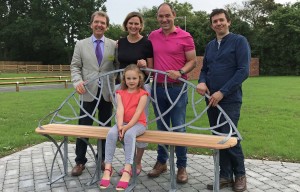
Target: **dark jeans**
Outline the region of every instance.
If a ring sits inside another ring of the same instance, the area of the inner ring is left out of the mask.
[[[245,175],[245,172],[244,157],[240,141],[238,141],[237,145],[233,147],[228,149],[220,150],[220,177],[223,178],[228,179],[232,179],[234,174],[236,178]],[[220,103],[219,104],[221,107],[230,118],[235,125],[237,127],[240,115],[241,103],[228,103],[224,104]],[[215,107],[210,107],[207,112],[209,118],[210,126],[213,126],[217,124],[217,119],[219,114],[219,110]],[[222,133],[228,133],[230,128],[228,124],[227,124],[215,130]],[[222,116],[219,123],[221,123],[225,120],[223,116]]]
[[[110,102],[105,101],[103,97],[102,96],[99,104],[98,107],[98,119],[99,121],[104,123],[105,122],[111,117],[112,113],[112,103]],[[76,164],[85,164],[87,161],[86,154],[87,148],[87,144],[82,140],[78,138],[77,137],[76,144],[76,151],[75,149],[76,156],[75,160]],[[97,102],[95,99],[94,101],[90,102],[83,102],[83,107],[88,113],[92,114]],[[79,119],[79,125],[93,125],[93,121],[94,120],[89,117],[86,117]],[[105,140],[102,140],[102,160],[104,160],[105,156]],[[85,114],[81,109],[80,111],[80,115],[84,115]],[[110,121],[105,125],[107,126],[111,126],[111,122]],[[84,139],[88,140],[88,137]]]
[[[172,122],[172,127],[180,126],[185,124],[186,110],[188,99],[187,93],[183,93],[175,106],[163,118],[169,128]],[[171,104],[165,92],[165,87],[157,87],[157,99],[160,112],[163,113],[170,108]],[[175,150],[177,158],[177,167],[186,167],[187,163],[187,147],[177,146],[176,145]],[[168,157],[167,153],[162,146],[158,145],[157,154],[158,152],[157,161],[158,161],[164,164],[167,161]],[[180,86],[168,88],[168,92],[171,99],[175,101],[179,94],[182,88],[183,87]],[[161,120],[157,120],[157,130],[168,131],[167,129]],[[186,127],[179,128],[181,129],[174,130],[174,132],[186,132]],[[153,103],[154,110],[156,117],[159,116],[155,103]],[[154,89],[152,89],[152,96],[153,94]]]

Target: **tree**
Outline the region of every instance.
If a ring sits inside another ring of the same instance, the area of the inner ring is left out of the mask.
[[[145,22],[144,29],[142,33],[143,35],[148,36],[152,30],[160,28],[156,18],[157,11],[157,7],[155,6],[154,6],[150,9],[146,8],[140,9],[139,10],[143,15],[144,20]]]
[[[196,48],[196,52],[198,56],[204,55],[205,47],[208,42],[214,38],[215,38],[215,35],[213,31],[210,27],[210,23],[208,14],[206,12],[202,11],[196,11],[193,16],[188,19],[189,22],[187,30],[193,36]]]
[[[37,0],[29,0],[25,1],[21,0],[6,0],[0,4],[5,6],[0,8],[1,13],[0,34],[0,47],[2,51],[0,53],[0,59],[11,60],[36,60],[41,61],[46,64],[53,64],[70,63],[75,43],[78,39],[84,38],[90,35],[89,25],[90,15],[95,11],[101,9],[105,11],[107,7],[103,6],[105,0],[84,0],[78,1],[56,0],[43,1]]]
[[[258,28],[266,26],[268,23],[268,19],[269,15],[279,7],[283,5],[279,4],[275,4],[274,0],[251,0],[249,1],[245,1],[243,2],[244,8],[239,11],[239,15],[241,18],[243,20],[250,24],[254,29],[258,29]]]
[[[105,34],[106,37],[116,40],[120,39],[121,37],[125,37],[127,33],[123,30],[122,29],[121,25],[115,24],[111,24],[113,25],[110,25],[108,30]]]
[[[21,29],[17,27],[18,23],[22,25],[22,19],[26,20],[25,23],[30,21],[28,17],[25,16],[28,14],[28,3],[27,1],[15,0],[8,0],[4,1],[1,1],[0,16],[1,14],[0,27],[0,45],[1,43],[0,59],[9,59],[12,55],[16,55],[16,56],[20,55],[21,50],[20,52],[19,47],[22,46],[18,44],[20,40],[22,45],[22,40],[27,38],[21,37],[17,37],[21,35],[18,32],[18,36],[12,36],[13,31],[11,29],[15,30],[15,27],[20,33]],[[12,22],[16,22],[16,27],[12,26]],[[27,28],[23,30],[26,30],[27,32],[31,32]]]
[[[79,1],[57,0],[42,1],[38,0],[4,0],[0,2],[0,60],[8,60],[41,61],[47,64],[63,64],[70,63],[75,43],[78,39],[82,39],[91,35],[91,30],[89,26],[90,16],[96,10],[100,10],[106,11],[104,4],[105,0],[85,0]],[[232,21],[230,31],[235,33],[244,35],[248,40],[251,46],[252,56],[260,58],[260,70],[261,74],[281,75],[299,75],[300,67],[300,36],[299,32],[300,20],[299,2],[284,5],[276,3],[272,0],[250,0],[243,2],[243,7],[235,4],[225,6],[231,17]],[[165,2],[171,3],[176,11],[177,17],[175,24],[186,30],[193,36],[196,48],[197,55],[203,55],[207,43],[215,37],[215,33],[210,27],[209,15],[203,11],[193,11],[192,5],[187,2],[179,4],[177,0],[173,1],[167,0]],[[156,18],[157,6],[151,8],[142,8],[138,10],[143,14],[145,22],[145,28],[141,35],[148,36],[151,31],[160,28]],[[105,36],[107,36],[113,39],[118,39],[126,34],[120,25],[111,25]]]
[[[251,0],[242,3],[245,5],[241,8],[237,8],[237,6],[233,5],[231,7],[235,15],[243,21],[247,22],[250,26],[248,33],[245,35],[249,40],[252,50],[252,56],[260,58],[260,74],[277,75],[299,74],[299,42],[299,34],[297,26],[299,26],[298,19],[299,21],[299,2],[292,5],[288,4],[284,5],[274,2],[274,0]],[[243,31],[247,33],[247,27]]]
[[[281,75],[300,75],[300,43],[300,2],[293,5],[287,5],[279,8],[270,15],[270,23],[268,27],[264,30],[264,36],[260,39],[264,42],[259,47],[261,51],[261,63],[263,63],[262,68],[264,74]]]

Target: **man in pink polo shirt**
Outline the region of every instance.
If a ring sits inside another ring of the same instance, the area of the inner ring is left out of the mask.
[[[187,73],[194,69],[196,65],[196,55],[194,42],[192,36],[187,32],[174,25],[174,20],[176,16],[175,10],[174,10],[172,5],[168,3],[163,3],[158,7],[157,18],[161,28],[152,32],[151,33],[148,38],[152,43],[153,47],[154,61],[154,69],[164,71],[168,73],[167,84],[167,90],[170,97],[174,102],[181,91],[183,85],[180,81],[176,80],[181,77],[187,79]],[[189,98],[186,91],[180,98],[174,108],[163,117],[163,119],[169,128],[172,123],[173,128],[179,126],[179,128],[173,131],[182,132],[186,132],[186,128],[181,126],[185,124],[186,110],[186,106]],[[177,166],[178,170],[177,175],[177,183],[187,183],[188,177],[186,170],[187,160],[186,153],[187,155],[187,147],[182,147],[176,146]],[[157,88],[156,90],[159,109],[161,113],[170,108],[171,104],[165,92],[166,92],[164,85],[164,75],[159,75],[157,81]],[[166,163],[168,156],[166,152],[162,146],[158,145],[157,154],[158,152],[157,161],[153,169],[148,174],[149,177],[157,177],[163,172],[167,171],[167,167]],[[160,119],[157,122],[157,129],[163,131],[168,131]],[[158,116],[158,110],[155,105],[153,105],[156,116]],[[152,96],[153,94],[153,88],[152,90]]]

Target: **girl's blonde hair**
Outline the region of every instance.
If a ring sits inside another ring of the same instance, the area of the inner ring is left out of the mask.
[[[124,90],[128,88],[127,84],[126,86],[125,76],[126,72],[132,70],[137,72],[139,76],[139,79],[138,88],[140,88],[144,89],[144,75],[143,73],[136,64],[131,64],[129,65],[125,68],[122,76],[121,85],[121,89]]]

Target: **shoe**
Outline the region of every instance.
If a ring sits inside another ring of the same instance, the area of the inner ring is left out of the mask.
[[[178,184],[179,183],[184,184],[188,182],[188,175],[186,171],[186,168],[184,167],[179,167],[178,169],[177,176],[176,180]]]
[[[165,164],[163,164],[158,161],[157,161],[153,169],[147,174],[149,178],[150,177],[157,177],[161,175],[159,174],[166,172],[167,170],[167,166],[166,162]]]
[[[228,187],[232,187],[234,183],[233,179],[229,180],[224,178],[220,178],[219,183],[219,189],[222,189]],[[207,189],[212,190],[213,190],[213,188],[214,184],[212,183],[213,184],[208,184],[207,187]]]
[[[85,165],[83,164],[76,164],[75,168],[74,166],[71,173],[72,176],[80,176],[85,168]]]
[[[123,168],[118,172],[119,176],[123,176],[122,175],[124,171],[124,168]],[[142,169],[136,169],[136,175],[138,176],[141,172]],[[131,176],[133,174],[131,169]]]
[[[100,189],[105,189],[109,187],[110,183],[110,178],[109,180],[105,179],[101,179],[101,182],[100,180],[99,185]],[[113,173],[112,168],[110,169],[106,169],[103,171],[109,171],[110,173],[110,177],[111,177]]]
[[[236,176],[233,188],[233,191],[238,192],[242,192],[246,190],[247,188],[247,184],[246,177],[244,174],[243,176],[237,177]]]
[[[117,191],[122,191],[127,189],[129,184],[129,180],[128,182],[123,181],[119,181],[116,188]],[[131,170],[130,172],[124,169],[123,172],[124,173],[125,172],[129,174],[130,176],[131,177],[132,177]]]

